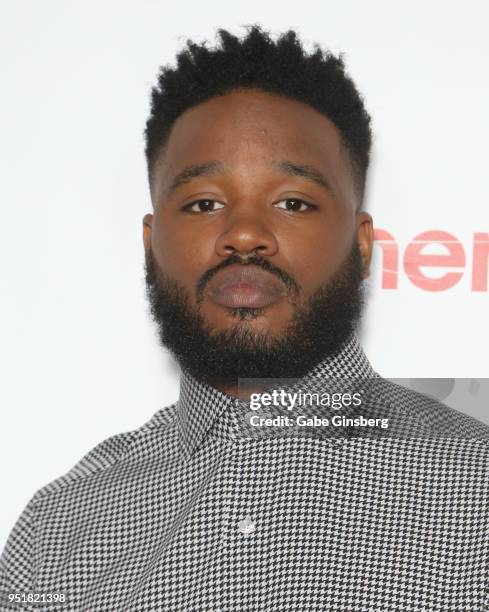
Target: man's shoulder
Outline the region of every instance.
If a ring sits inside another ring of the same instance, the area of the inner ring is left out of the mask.
[[[101,482],[109,478],[117,478],[117,473],[132,462],[139,462],[144,456],[167,451],[171,451],[176,441],[175,426],[176,403],[159,410],[145,423],[140,427],[134,430],[113,435],[99,443],[85,455],[66,473],[39,489],[31,499],[31,504],[35,505],[46,497],[97,478]]]
[[[373,379],[370,389],[371,410],[378,410],[389,413],[410,428],[411,433],[432,437],[449,437],[465,439],[480,439],[489,442],[489,424],[485,423],[463,411],[463,405],[456,409],[431,396],[409,388],[379,376]]]

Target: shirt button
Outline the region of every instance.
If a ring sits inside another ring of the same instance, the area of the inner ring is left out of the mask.
[[[249,516],[248,516],[238,522],[238,528],[241,533],[245,535],[249,535],[250,534],[256,530],[256,527]]]

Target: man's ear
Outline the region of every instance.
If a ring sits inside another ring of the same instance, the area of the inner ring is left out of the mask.
[[[362,258],[363,266],[363,279],[369,278],[370,273],[370,265],[371,263],[374,235],[373,221],[371,215],[366,212],[362,211],[356,213],[356,224],[357,222],[356,236]]]
[[[149,252],[151,245],[151,234],[152,230],[153,214],[148,213],[143,216],[143,240],[145,252]]]

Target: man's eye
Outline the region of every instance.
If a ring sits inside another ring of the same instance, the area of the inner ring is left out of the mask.
[[[189,210],[192,212],[213,212],[219,209],[224,207],[224,204],[213,200],[202,199],[191,203],[185,206],[183,210]]]
[[[313,205],[309,204],[301,199],[297,198],[287,198],[276,203],[275,206],[284,210],[295,212],[303,212],[310,209],[315,208]]]

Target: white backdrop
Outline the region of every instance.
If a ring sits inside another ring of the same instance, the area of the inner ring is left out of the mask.
[[[274,1],[168,3],[162,0],[106,1],[3,1],[0,31],[1,133],[1,330],[0,549],[13,523],[35,490],[63,473],[100,440],[116,433],[138,427],[160,408],[177,399],[177,369],[159,347],[145,306],[143,278],[142,216],[151,209],[144,164],[142,133],[149,106],[149,92],[160,64],[170,62],[186,38],[213,38],[217,26],[241,32],[239,26],[257,22],[275,33],[295,27],[309,45],[316,42],[344,54],[349,70],[365,97],[374,120],[375,142],[368,206],[384,241],[376,246],[374,270],[370,282],[371,296],[363,331],[364,347],[375,369],[386,377],[488,377],[488,307],[487,270],[489,235],[489,73],[487,69],[489,5],[485,0],[461,2],[416,0],[411,2],[328,0],[290,4]],[[425,254],[446,254],[443,267],[434,267]]]

